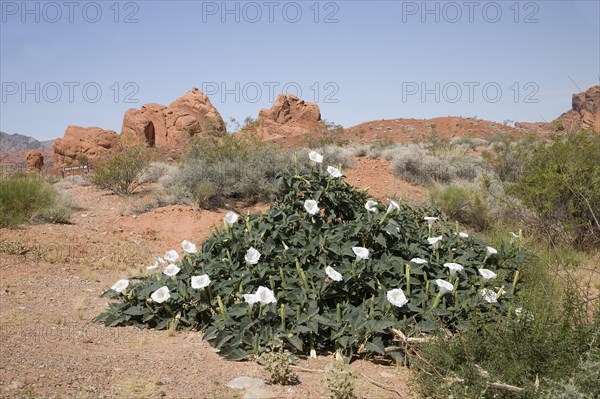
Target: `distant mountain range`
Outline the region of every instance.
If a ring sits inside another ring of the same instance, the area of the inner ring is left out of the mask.
[[[52,147],[53,140],[39,141],[34,138],[27,136],[19,134],[11,134],[0,132],[0,153],[15,152],[19,152],[37,149],[42,150]]]

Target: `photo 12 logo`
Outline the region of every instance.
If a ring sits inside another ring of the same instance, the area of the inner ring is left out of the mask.
[[[136,96],[139,91],[139,87],[137,83],[133,82],[124,82],[126,83],[115,82],[104,86],[97,82],[25,82],[3,81],[1,84],[1,93],[2,103],[14,101],[24,103],[77,103],[81,102],[90,103],[97,103],[104,97],[109,98],[115,103],[137,104],[139,101]]]
[[[96,23],[103,21],[131,24],[139,23],[138,15],[140,8],[139,2],[100,1],[96,2],[65,1],[61,2],[53,1],[0,1],[1,23],[73,23],[77,22]]]
[[[503,88],[501,84],[493,82],[402,82],[402,103],[414,102],[457,103],[465,100],[471,103],[482,101],[489,103],[498,103],[506,93],[509,93],[510,97],[514,103],[519,103],[530,104],[539,103],[539,99],[535,96],[539,93],[539,87],[537,83],[533,82],[524,82],[526,83],[515,82],[510,85]]]
[[[338,84],[334,82],[324,82],[326,83],[314,82],[306,87],[296,82],[202,82],[202,92],[209,96],[215,96],[219,95],[222,103],[232,101],[236,103],[244,102],[251,103],[257,103],[261,101],[267,101],[273,104],[278,94],[293,95],[307,101],[318,103],[339,103],[338,94],[340,90]]]
[[[461,2],[451,1],[402,1],[402,23],[417,21],[424,23],[455,23],[464,22],[473,23],[478,22],[497,23],[503,20],[509,20],[515,23],[523,23],[530,24],[539,22],[538,15],[540,8],[538,2],[526,1],[502,1],[498,2],[492,1],[483,2],[475,1],[465,1]]]
[[[220,2],[212,1],[202,3],[202,23],[217,21],[223,23],[259,23],[263,22],[272,23],[278,22],[297,23],[301,21],[310,21],[314,23],[334,24],[339,22],[338,15],[340,8],[339,3],[330,1],[324,2],[284,1],[286,2],[274,1],[257,2],[249,1],[222,1]]]

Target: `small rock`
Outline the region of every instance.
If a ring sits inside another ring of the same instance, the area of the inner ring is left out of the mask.
[[[235,389],[263,388],[265,385],[262,380],[245,376],[243,376],[234,379],[226,384],[229,387]]]
[[[14,381],[10,384],[9,388],[16,390],[20,389],[24,387],[24,383],[23,383],[19,381]]]

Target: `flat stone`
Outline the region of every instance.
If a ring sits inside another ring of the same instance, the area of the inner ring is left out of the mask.
[[[262,380],[245,376],[241,376],[243,377],[238,377],[231,381],[226,384],[229,387],[235,389],[243,389],[258,388],[258,389],[262,388],[266,385]]]
[[[276,395],[272,392],[266,389],[258,388],[250,388],[245,391],[243,398],[244,399],[267,399],[276,398]]]

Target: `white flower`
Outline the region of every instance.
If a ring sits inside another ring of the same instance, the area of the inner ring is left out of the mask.
[[[490,289],[482,288],[480,291],[480,293],[485,300],[489,303],[497,303],[498,297],[497,293],[494,291]]]
[[[306,200],[304,203],[304,207],[307,212],[311,215],[314,215],[318,213],[319,211],[319,209],[317,201],[313,200]]]
[[[197,252],[197,248],[196,245],[186,240],[184,240],[181,245],[184,252],[189,254],[193,254]]]
[[[484,279],[492,279],[497,277],[496,273],[488,269],[478,269],[479,272]]]
[[[311,349],[310,352],[310,356],[309,354],[310,358],[318,359],[317,358],[316,350],[315,349]]]
[[[460,238],[468,238],[469,236],[470,235],[464,232],[459,232],[459,234],[458,234]]]
[[[514,311],[518,318],[524,317],[526,321],[533,321],[534,319],[534,317],[532,313],[526,310],[525,310],[521,307],[514,309]]]
[[[352,249],[357,258],[361,260],[364,260],[369,258],[369,251],[367,248],[361,247],[353,247]]]
[[[323,159],[323,156],[315,151],[311,151],[309,154],[309,159],[314,162],[317,163],[322,163]]]
[[[166,301],[170,298],[170,294],[169,289],[167,286],[162,286],[151,294],[151,297],[154,302],[158,303],[162,303]]]
[[[119,293],[123,293],[129,285],[130,284],[129,280],[123,279],[119,280],[110,288],[113,290]]]
[[[145,267],[148,269],[146,270],[152,271],[157,270],[160,266],[158,261],[154,261],[156,262],[152,265]]]
[[[328,266],[325,269],[325,271],[327,275],[331,280],[336,281],[342,281],[343,278],[341,274],[333,269],[332,267]]]
[[[437,279],[436,282],[440,290],[440,294],[443,295],[448,292],[452,292],[453,290],[454,289],[452,284],[446,281],[441,279]]]
[[[428,243],[435,249],[439,248],[439,247],[441,244],[440,243],[443,238],[442,236],[438,236],[436,237],[431,237],[427,239]]]
[[[258,297],[254,294],[244,294],[243,297],[246,303],[253,305],[253,304],[258,302]]]
[[[337,168],[332,166],[328,166],[327,169],[327,171],[332,177],[337,178],[342,176],[342,175],[341,171]]]
[[[400,209],[398,203],[390,199],[389,198],[390,203],[387,209],[387,211],[388,213],[394,210],[398,210]]]
[[[491,256],[497,254],[498,252],[495,248],[488,246],[487,245],[486,252],[486,256]]]
[[[262,304],[276,303],[277,301],[272,290],[263,286],[259,286],[257,290],[255,295],[258,302]]]
[[[372,200],[368,200],[365,205],[365,208],[367,211],[377,213],[378,211],[377,207],[378,203],[377,202]]]
[[[413,258],[409,261],[412,263],[421,264],[427,264],[428,262],[427,260],[420,258]]]
[[[427,221],[429,226],[432,226],[435,221],[439,220],[439,218],[437,217],[425,216],[424,219],[425,220]]]
[[[448,268],[450,270],[450,274],[453,278],[456,274],[456,272],[462,271],[464,268],[463,266],[457,263],[454,263],[450,262],[448,263],[444,263],[444,265],[443,266]]]
[[[167,252],[166,252],[164,256],[164,259],[170,262],[175,262],[179,259],[179,255],[175,250],[171,250]]]
[[[230,226],[231,226],[236,223],[239,217],[240,216],[236,213],[232,211],[228,211],[225,217],[224,218],[225,223],[226,223]]]
[[[176,265],[174,264],[169,264],[163,271],[164,274],[171,277],[177,275],[181,269]]]
[[[207,274],[203,274],[205,275],[196,276],[192,276],[191,279],[191,287],[195,289],[201,289],[206,287],[212,282]]]
[[[247,251],[245,257],[245,261],[249,264],[257,264],[261,256],[260,252],[251,246]]]
[[[398,307],[402,307],[408,303],[408,299],[406,298],[405,294],[402,289],[398,288],[394,289],[387,292],[387,300],[393,305]]]

